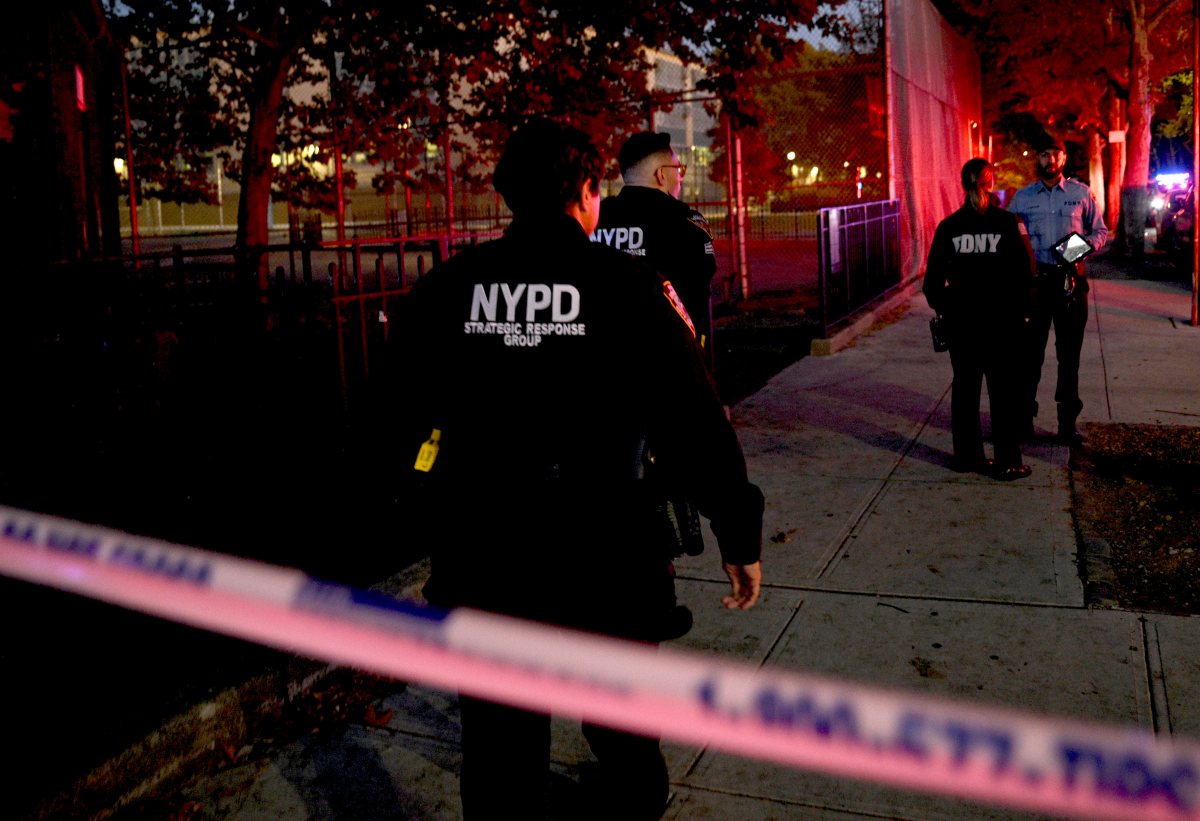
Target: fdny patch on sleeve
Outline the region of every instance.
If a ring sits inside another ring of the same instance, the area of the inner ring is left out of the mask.
[[[695,326],[682,301],[675,290],[672,284],[668,281],[664,281],[663,288],[664,295],[670,302],[675,310],[688,327],[694,338],[696,335]]]
[[[712,232],[709,224],[705,217],[697,211],[693,210],[689,214],[689,221],[705,232],[710,239],[712,238]]]

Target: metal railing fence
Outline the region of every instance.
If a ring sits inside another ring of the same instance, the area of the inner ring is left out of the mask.
[[[899,231],[899,200],[888,200],[822,209],[819,216],[820,226],[818,240],[821,319],[827,336],[860,310],[887,293],[901,282]]]

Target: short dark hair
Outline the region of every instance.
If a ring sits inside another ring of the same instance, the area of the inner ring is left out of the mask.
[[[671,138],[669,134],[664,132],[638,132],[629,137],[618,152],[618,166],[622,174],[645,158],[654,154],[671,151]]]
[[[571,203],[578,201],[581,186],[586,183],[597,188],[603,173],[603,159],[590,137],[581,130],[546,119],[538,119],[518,128],[510,138],[496,167],[493,177],[494,186],[514,214],[533,212],[551,213],[564,211]]]

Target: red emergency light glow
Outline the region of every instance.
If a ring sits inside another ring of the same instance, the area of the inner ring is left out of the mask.
[[[87,110],[86,100],[84,75],[82,70],[77,64],[74,68],[76,100],[77,108],[81,113]]]

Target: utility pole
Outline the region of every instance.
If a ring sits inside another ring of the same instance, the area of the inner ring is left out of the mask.
[[[344,277],[346,272],[346,242],[345,219],[345,194],[343,178],[342,149],[342,138],[343,132],[338,121],[338,115],[335,108],[335,116],[333,122],[333,148],[335,167],[335,177],[337,197],[336,202],[336,231],[338,246],[338,258],[339,276]]]
[[[130,220],[132,251],[135,266],[137,266],[140,253],[140,240],[138,222],[136,188],[132,143],[132,134],[126,66],[124,51],[121,50],[121,77],[124,112],[124,122],[126,145],[126,166],[129,194]]]
[[[443,259],[448,259],[453,250],[454,244],[454,230],[455,219],[453,173],[451,129],[450,121],[446,121],[443,140],[444,170],[445,174],[444,187],[444,195],[446,203],[445,222],[446,237],[444,242]]]
[[[1200,88],[1200,0],[1193,0],[1192,62],[1193,84],[1193,103],[1192,108],[1193,128],[1193,160],[1192,183],[1193,212],[1192,223],[1192,300],[1191,323],[1193,327],[1200,325],[1200,227],[1197,223],[1198,188],[1197,183],[1200,172],[1200,119],[1198,115],[1196,102]]]
[[[727,121],[727,152],[730,159],[730,177],[729,184],[731,192],[732,240],[735,266],[735,272],[738,276],[742,299],[750,296],[750,283],[746,247],[745,214],[746,203],[744,194],[743,179],[742,145],[740,133],[734,128],[731,116]]]
[[[344,132],[340,120],[343,113],[340,107],[341,94],[339,89],[338,101],[334,101],[334,90],[340,75],[341,52],[334,52],[329,91],[332,114],[332,130],[336,196],[336,230],[339,286],[345,281],[346,267],[345,196],[343,177],[342,155]]]

